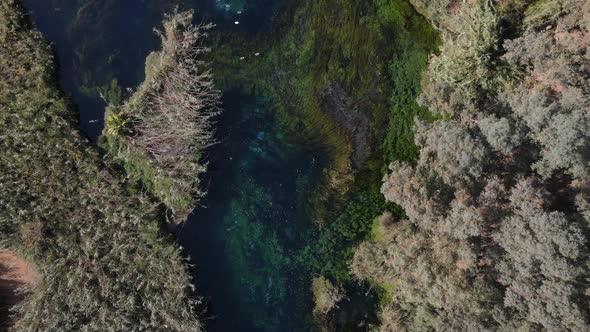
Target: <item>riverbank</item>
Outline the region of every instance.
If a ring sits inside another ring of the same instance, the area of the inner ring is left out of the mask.
[[[185,259],[173,239],[163,228],[162,211],[157,202],[126,184],[124,179],[107,160],[102,159],[78,129],[78,115],[57,88],[54,56],[45,39],[33,28],[20,2],[11,0],[0,3],[0,72],[3,78],[0,82],[0,103],[3,107],[0,113],[0,169],[2,173],[0,184],[0,199],[2,203],[0,214],[0,235],[3,245],[21,254],[39,273],[38,281],[17,308],[14,330],[131,330],[139,327],[150,330],[199,330],[202,325],[198,319],[192,286]]]
[[[407,214],[403,216],[384,214],[375,228],[376,237],[359,245],[351,266],[356,276],[385,286],[389,297],[382,305],[380,331],[524,331],[588,331],[590,326],[588,286],[580,281],[588,278],[590,183],[588,153],[590,146],[590,93],[588,89],[590,57],[589,29],[590,1],[495,1],[411,0],[441,31],[443,43],[439,54],[432,56],[422,80],[420,103],[436,116],[418,121],[414,126],[418,156],[416,161],[393,161],[380,189],[388,202],[399,204]]]

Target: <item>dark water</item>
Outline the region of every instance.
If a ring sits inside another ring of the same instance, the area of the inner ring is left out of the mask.
[[[79,106],[81,126],[83,130],[91,139],[96,140],[103,128],[103,115],[106,104],[100,96],[100,90],[105,90],[116,78],[118,85],[124,90],[136,87],[144,80],[144,60],[149,53],[159,47],[159,41],[153,29],[160,27],[164,14],[172,12],[174,8],[195,10],[195,22],[203,21],[216,23],[218,31],[241,31],[251,36],[269,29],[272,17],[282,0],[107,0],[23,0],[36,26],[55,46],[59,60],[60,85],[66,94]]]
[[[206,322],[208,331],[307,331],[311,302],[309,276],[295,269],[294,254],[303,244],[303,235],[310,225],[304,207],[308,190],[314,186],[321,169],[321,152],[285,142],[275,123],[272,113],[264,96],[244,95],[236,91],[227,91],[223,97],[225,111],[218,120],[218,143],[206,152],[211,167],[207,177],[209,194],[186,223],[178,227],[177,234],[195,266],[196,284],[207,305]],[[196,21],[206,20],[216,23],[220,31],[241,31],[252,37],[257,33],[268,29],[279,0],[228,0],[176,1],[152,0],[24,0],[37,27],[54,43],[58,54],[60,83],[63,90],[79,108],[82,129],[95,141],[100,133],[105,103],[100,97],[118,90],[137,86],[143,79],[144,60],[148,53],[160,45],[152,29],[159,26],[164,14],[176,6],[196,9]]]
[[[313,185],[320,169],[320,156],[285,143],[278,136],[272,117],[263,99],[241,95],[237,92],[225,93],[224,103],[226,110],[219,124],[220,144],[212,149],[209,175],[211,179],[208,197],[201,203],[206,207],[197,209],[187,223],[179,229],[179,238],[189,251],[199,254],[197,272],[202,292],[210,295],[210,314],[219,316],[208,324],[209,331],[283,331],[306,330],[306,315],[311,312],[311,297],[309,293],[308,276],[297,271],[293,260],[296,252],[304,242],[303,230],[309,226],[303,205],[309,188]]]

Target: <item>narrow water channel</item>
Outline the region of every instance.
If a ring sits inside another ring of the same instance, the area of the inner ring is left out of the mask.
[[[206,152],[210,170],[207,176],[209,194],[195,210],[192,216],[175,231],[194,265],[197,288],[206,305],[206,327],[208,331],[287,331],[306,330],[311,310],[311,295],[309,289],[309,276],[296,270],[293,262],[296,251],[304,244],[304,235],[310,224],[304,208],[306,193],[314,186],[321,169],[321,152],[284,142],[265,96],[246,95],[238,91],[226,91],[223,96],[224,112],[218,119],[218,143]],[[197,20],[213,21],[221,31],[240,31],[252,36],[268,27],[279,0],[191,0],[166,1],[161,0],[24,0],[35,24],[55,46],[58,55],[60,86],[79,109],[81,129],[93,140],[97,139],[103,127],[104,94],[118,99],[120,90],[123,97],[127,87],[135,87],[143,80],[144,60],[148,53],[160,45],[152,29],[160,26],[164,13],[169,12],[176,6],[195,9]]]
[[[296,252],[305,242],[305,230],[309,225],[304,207],[306,194],[315,181],[320,169],[320,157],[315,151],[307,151],[285,143],[279,138],[273,118],[264,99],[259,97],[246,96],[234,91],[224,94],[225,112],[219,123],[220,143],[210,150],[209,193],[203,204],[178,231],[179,238],[188,251],[195,254],[196,274],[203,293],[209,296],[212,319],[208,325],[210,331],[291,331],[304,328],[306,315],[311,313],[311,296],[306,275],[296,270],[294,261]]]

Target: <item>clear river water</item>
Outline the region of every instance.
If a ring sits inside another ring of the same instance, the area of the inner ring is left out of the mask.
[[[224,112],[217,120],[217,136],[219,143],[205,152],[210,167],[206,179],[209,193],[190,218],[176,229],[177,236],[194,266],[195,281],[199,295],[203,296],[205,325],[208,331],[306,331],[310,318],[312,302],[309,286],[310,276],[297,270],[292,263],[295,254],[304,244],[304,234],[312,226],[305,211],[306,193],[315,185],[321,171],[322,150],[286,143],[277,126],[265,96],[246,95],[238,91],[226,91],[223,96]],[[164,13],[172,11],[175,6],[194,9],[197,23],[202,20],[214,22],[220,31],[236,31],[251,36],[269,29],[273,13],[278,10],[279,0],[25,0],[35,26],[54,44],[58,58],[60,87],[80,111],[80,126],[92,141],[96,141],[103,127],[103,114],[106,104],[100,96],[108,93],[110,86],[137,87],[143,79],[145,57],[160,44],[152,28],[160,26]]]

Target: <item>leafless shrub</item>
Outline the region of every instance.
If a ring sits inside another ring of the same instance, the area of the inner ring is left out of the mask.
[[[162,167],[169,170],[172,175],[189,174],[193,169],[187,169],[187,161],[194,160],[195,150],[199,150],[213,143],[213,132],[210,119],[219,112],[219,92],[214,89],[211,73],[206,64],[200,57],[211,49],[202,46],[202,40],[213,26],[212,24],[191,26],[192,12],[185,12],[170,19],[165,25],[165,34],[159,33],[162,38],[163,49],[160,54],[162,66],[158,75],[148,82],[149,87],[145,97],[134,127],[137,135],[133,139],[134,145],[150,153]]]
[[[147,158],[150,169],[148,175],[145,166],[136,167],[144,172],[139,177],[148,182],[154,182],[153,188],[155,192],[173,211],[183,214],[188,213],[196,204],[195,200],[205,195],[205,190],[199,186],[199,176],[206,171],[206,165],[200,161],[202,150],[214,143],[214,131],[212,118],[220,112],[220,92],[214,88],[212,74],[205,56],[211,50],[203,44],[213,24],[192,25],[193,11],[187,11],[167,16],[164,25],[164,31],[156,31],[162,40],[162,51],[151,53],[146,62],[146,80],[119,112],[107,120],[107,134],[124,136],[126,145]]]

